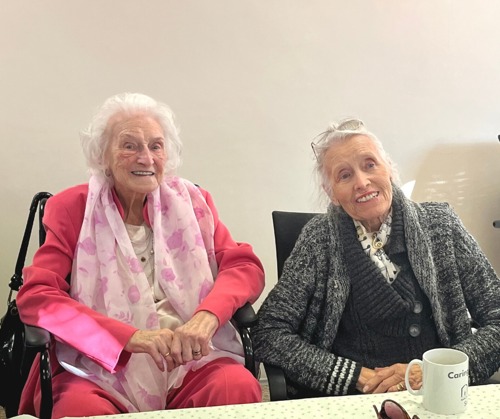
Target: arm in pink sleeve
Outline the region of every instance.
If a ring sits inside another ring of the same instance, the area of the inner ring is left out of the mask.
[[[44,220],[47,233],[46,241],[35,254],[32,265],[24,269],[24,284],[18,294],[17,299],[21,318],[24,323],[45,328],[54,335],[57,340],[67,343],[107,370],[112,372],[125,364],[130,356],[123,348],[137,329],[103,315],[69,297],[69,285],[65,278],[71,271],[73,257],[81,226],[85,207],[86,191],[82,185],[48,199]]]
[[[220,325],[225,324],[232,316],[236,310],[247,302],[253,303],[260,295],[264,287],[264,271],[262,265],[249,244],[235,242],[226,227],[219,219],[217,211],[209,193],[200,189],[213,214],[215,227],[214,237],[216,258],[219,270],[213,288],[197,309],[196,312],[203,310],[209,311],[217,316]]]

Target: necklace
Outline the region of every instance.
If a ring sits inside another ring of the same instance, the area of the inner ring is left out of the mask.
[[[152,229],[146,225],[139,226],[126,224],[126,228],[135,254],[139,261],[141,262],[143,271],[151,288],[151,292],[154,297],[155,302],[159,301],[155,294],[154,277],[155,268],[154,263],[154,235]]]
[[[141,255],[140,258],[141,262],[145,263],[145,262],[149,261],[149,260],[154,253],[154,249],[150,249],[147,253],[146,255]]]
[[[126,224],[126,228],[133,248],[134,252],[140,261],[144,264],[146,264],[150,261],[151,257],[154,253],[154,238],[152,233],[152,229],[144,225],[138,226]]]

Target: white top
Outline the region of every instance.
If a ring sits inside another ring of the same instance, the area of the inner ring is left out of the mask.
[[[125,224],[126,229],[130,238],[134,251],[142,265],[145,274],[150,284],[152,293],[156,304],[156,310],[158,314],[161,328],[167,328],[174,330],[184,323],[170,302],[154,276],[154,263],[153,238],[152,229],[144,224],[139,226],[129,224]],[[127,262],[124,257],[118,249],[118,266],[121,270],[120,274],[124,275],[128,272],[125,268]]]

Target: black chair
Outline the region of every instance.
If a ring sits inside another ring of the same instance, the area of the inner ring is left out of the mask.
[[[306,223],[319,213],[292,212],[278,211],[273,211],[272,213],[275,241],[277,264],[278,278],[282,276],[283,265],[293,249],[298,238]]]
[[[25,333],[24,350],[21,368],[21,375],[25,383],[32,365],[37,354],[40,353],[41,402],[40,411],[40,419],[50,419],[52,414],[53,402],[49,350],[51,342],[51,334],[46,330],[35,326],[25,325]],[[245,367],[251,372],[254,377],[259,378],[259,364],[255,362],[252,341],[250,335],[250,328],[256,325],[257,321],[257,316],[251,304],[247,302],[235,312],[231,321],[239,333],[242,340],[245,360]],[[39,215],[39,245],[41,246],[45,240],[45,231],[42,222],[46,201],[52,194],[44,192],[36,195],[31,205],[38,205]],[[25,236],[22,240],[26,240]]]
[[[293,249],[304,225],[318,213],[289,212],[281,211],[273,211],[272,215],[274,231],[277,263],[278,281],[282,274],[284,264]],[[265,369],[269,385],[270,398],[272,401],[287,400],[286,380],[283,371],[278,367],[264,363],[264,369]]]

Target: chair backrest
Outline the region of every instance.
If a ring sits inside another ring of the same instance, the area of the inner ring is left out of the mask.
[[[8,307],[8,312],[2,320],[2,353],[1,357],[2,369],[2,380],[9,385],[3,389],[0,398],[0,403],[5,409],[6,417],[17,415],[21,393],[27,378],[29,370],[38,351],[33,351],[26,347],[26,330],[20,318],[13,292],[19,291],[23,283],[22,273],[32,236],[36,218],[38,211],[39,231],[38,244],[42,243],[45,237],[45,232],[42,222],[43,213],[47,199],[52,195],[47,192],[39,192],[32,199],[13,274],[9,282]]]
[[[47,201],[50,196],[52,196],[50,193],[46,192],[47,195],[42,198],[39,203],[39,246],[41,246],[45,241],[46,236],[46,232],[43,223],[43,218],[45,210],[45,206]]]
[[[275,239],[276,252],[277,262],[278,278],[280,278],[282,273],[284,263],[292,251],[301,232],[306,223],[319,213],[292,212],[278,211],[273,211],[272,214]]]

